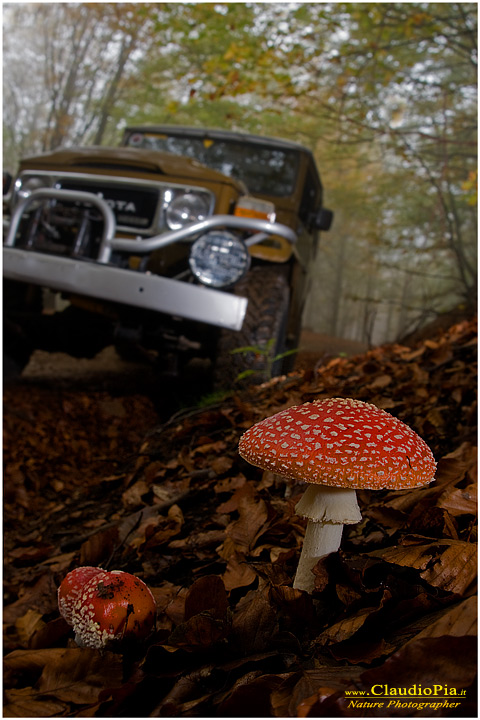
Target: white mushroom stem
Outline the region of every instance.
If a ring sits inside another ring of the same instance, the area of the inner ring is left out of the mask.
[[[355,490],[343,488],[330,487],[314,484],[310,484],[303,496],[296,506],[295,510],[297,514],[308,518],[308,522],[303,546],[293,586],[294,588],[312,592],[315,579],[313,568],[321,557],[339,549],[344,524],[356,524],[362,519],[356,498]]]

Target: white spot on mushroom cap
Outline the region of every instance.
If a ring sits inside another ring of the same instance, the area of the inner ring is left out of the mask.
[[[99,622],[95,620],[95,606],[92,601],[97,595],[99,585],[107,579],[109,575],[106,571],[99,573],[86,582],[82,589],[82,592],[73,604],[72,625],[77,640],[81,646],[93,649],[99,649],[105,646],[106,642],[114,637],[114,628],[101,630]],[[124,571],[110,571],[117,573]]]
[[[239,449],[240,455],[253,464],[294,479],[340,487],[380,489],[386,487],[393,487],[401,489],[425,485],[433,480],[436,466],[432,453],[424,441],[410,428],[398,419],[373,405],[358,400],[337,398],[311,402],[282,411],[258,423],[248,430],[240,440]],[[308,418],[312,426],[304,429],[303,418]],[[264,441],[268,431],[269,443],[268,449]],[[293,423],[296,431],[291,432]]]

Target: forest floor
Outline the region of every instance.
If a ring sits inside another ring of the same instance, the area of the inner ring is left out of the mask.
[[[476,717],[476,552],[477,322],[467,320],[410,347],[392,344],[367,350],[363,347],[333,347],[332,339],[306,336],[294,373],[208,403],[199,397],[193,376],[184,388],[156,377],[152,370],[116,360],[110,348],[92,362],[37,354],[20,379],[4,387],[4,716],[193,717]],[[435,483],[421,490],[358,492],[363,521],[345,530],[341,550],[318,563],[312,596],[291,588],[306,525],[293,510],[304,488],[246,464],[236,453],[240,434],[260,419],[295,404],[331,396],[350,397],[371,402],[405,421],[430,444],[438,463]],[[82,564],[134,572],[150,586],[158,606],[156,631],[139,647],[113,647],[102,653],[77,647],[56,606],[56,588],[69,570]],[[383,693],[372,700],[373,686]]]

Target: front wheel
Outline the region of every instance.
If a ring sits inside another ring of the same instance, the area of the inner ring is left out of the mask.
[[[286,274],[282,268],[256,266],[249,273],[235,288],[235,294],[248,298],[247,312],[241,331],[237,332],[225,330],[221,332],[217,346],[217,353],[214,366],[214,386],[223,387],[244,381],[261,382],[281,373],[283,368],[286,333],[290,304],[290,292]]]
[[[4,319],[3,342],[3,360],[2,369],[4,382],[8,382],[13,380],[19,376],[28,363],[33,350],[32,346],[19,325],[6,318]]]
[[[3,287],[3,363],[2,368],[4,381],[8,382],[19,376],[27,364],[35,347],[29,332],[29,319],[33,317],[33,323],[37,324],[37,318],[41,316],[42,310],[42,297],[40,288],[4,278]]]

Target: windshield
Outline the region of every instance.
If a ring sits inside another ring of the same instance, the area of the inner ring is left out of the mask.
[[[250,193],[280,196],[292,195],[295,187],[298,163],[298,154],[293,150],[265,146],[245,141],[179,136],[135,131],[127,138],[126,145],[137,148],[145,148],[172,153],[194,159],[203,164],[226,175],[244,182]]]

